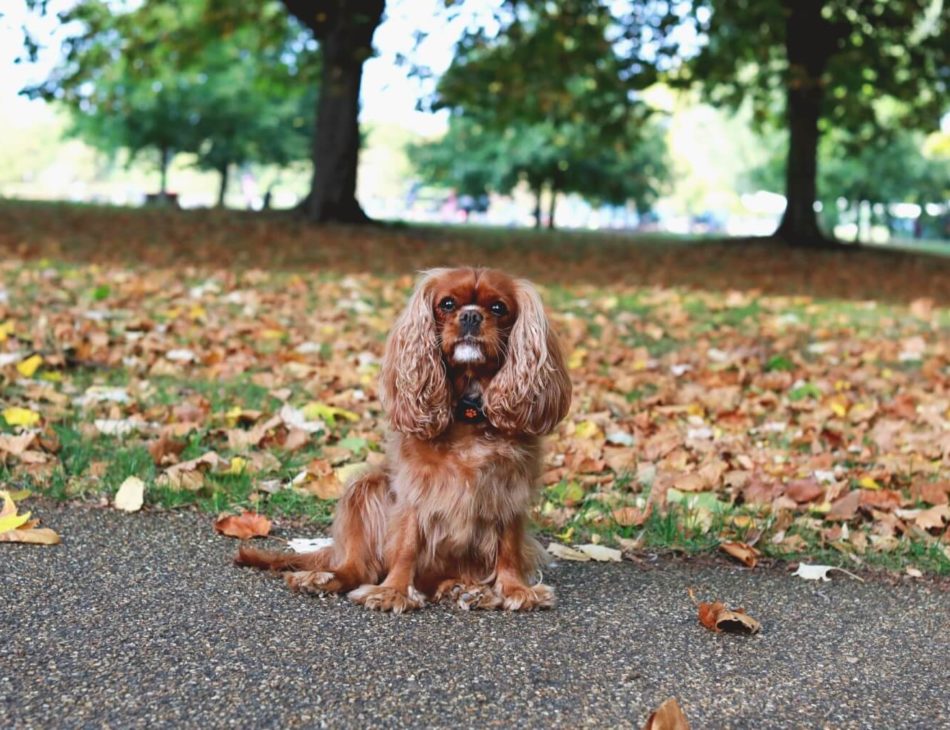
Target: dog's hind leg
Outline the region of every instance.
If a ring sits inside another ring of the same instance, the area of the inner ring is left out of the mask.
[[[284,576],[291,589],[310,592],[347,592],[360,585],[377,582],[384,571],[383,552],[387,516],[391,501],[388,479],[383,471],[375,470],[360,477],[350,484],[338,504],[332,530],[333,544],[326,557],[303,569],[295,569]]]

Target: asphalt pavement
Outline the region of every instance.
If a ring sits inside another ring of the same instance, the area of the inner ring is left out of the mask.
[[[950,591],[946,582],[869,580],[863,584],[839,573],[831,583],[806,582],[779,568],[749,570],[724,563],[669,561],[611,564],[563,563],[546,571],[545,580],[557,590],[558,608],[537,614],[467,613],[440,605],[402,616],[375,614],[335,596],[294,595],[275,577],[230,565],[237,541],[214,534],[211,517],[190,512],[122,514],[106,509],[45,503],[30,507],[64,538],[54,547],[0,544],[0,726],[15,728],[142,727],[641,727],[651,710],[669,696],[677,698],[694,728],[950,728]],[[762,633],[751,637],[711,633],[699,625],[686,590],[692,585],[701,598],[717,598],[744,608],[763,623]],[[291,528],[284,536],[312,536]]]

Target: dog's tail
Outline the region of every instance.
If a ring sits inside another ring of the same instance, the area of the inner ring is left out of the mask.
[[[251,547],[242,546],[234,559],[235,565],[274,571],[306,570],[313,571],[325,571],[329,569],[332,556],[332,547],[326,547],[312,552],[302,553],[285,553],[262,550]]]

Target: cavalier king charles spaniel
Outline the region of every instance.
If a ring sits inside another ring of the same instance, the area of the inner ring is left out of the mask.
[[[347,593],[352,600],[369,608],[397,613],[422,607],[428,601],[450,600],[463,608],[522,610],[549,608],[555,603],[552,588],[534,581],[545,554],[542,547],[526,533],[528,513],[537,492],[541,468],[541,437],[552,432],[569,410],[572,388],[561,350],[534,286],[493,269],[435,269],[425,273],[389,336],[381,369],[380,396],[391,426],[385,466],[350,483],[336,508],[332,546],[306,554],[269,553],[244,546],[236,557],[236,564],[283,571],[288,585],[298,591]]]

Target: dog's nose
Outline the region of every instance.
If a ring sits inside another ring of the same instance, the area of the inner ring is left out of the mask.
[[[483,320],[483,315],[477,310],[470,309],[463,311],[460,315],[459,320],[462,328],[463,334],[469,334],[477,332]]]

